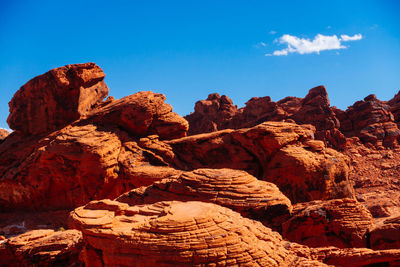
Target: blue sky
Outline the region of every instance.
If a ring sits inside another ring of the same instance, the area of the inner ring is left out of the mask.
[[[304,97],[310,88],[321,84],[327,87],[331,103],[343,109],[373,92],[382,100],[389,100],[400,88],[400,1],[320,1],[210,1],[206,0],[198,1],[41,1],[0,0],[0,127],[7,128],[8,104],[14,93],[28,80],[53,68],[73,63],[96,62],[105,72],[110,94],[118,98],[143,90],[150,90],[164,94],[177,113],[185,115],[193,111],[196,100],[205,99],[209,93],[216,92],[227,95],[240,107],[253,96],[271,96],[274,102],[288,95]],[[288,51],[286,55],[273,55],[275,51]],[[346,41],[341,35],[361,40]]]

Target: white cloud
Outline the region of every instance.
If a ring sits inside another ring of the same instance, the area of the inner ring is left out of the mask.
[[[272,30],[268,32],[270,33],[269,34],[273,35],[277,33],[276,31]]]
[[[362,39],[362,35],[360,34],[356,34],[352,36],[346,35],[341,35],[341,40],[344,41],[355,41],[360,40]]]
[[[285,34],[276,40],[281,44],[285,44],[288,46],[283,49],[274,51],[272,54],[266,54],[266,56],[272,56],[270,55],[279,56],[287,55],[290,53],[308,54],[315,53],[319,54],[320,51],[329,50],[336,50],[348,48],[342,44],[342,42],[351,41],[362,40],[362,34],[357,34],[353,36],[343,35],[339,36],[342,38],[338,38],[337,35],[325,36],[327,35],[317,34],[312,40],[305,38],[301,38],[287,34]]]
[[[267,45],[266,43],[262,42],[259,43],[259,44],[264,47],[268,46]]]

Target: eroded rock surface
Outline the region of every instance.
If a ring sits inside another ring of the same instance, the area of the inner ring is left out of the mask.
[[[79,257],[83,244],[82,235],[80,231],[74,230],[55,231],[53,230],[33,230],[9,239],[6,239],[0,242],[0,262],[2,266],[79,266]]]
[[[71,215],[73,226],[82,230],[85,244],[83,259],[88,266],[94,266],[98,264],[109,266],[117,264],[123,266],[168,266],[201,265],[211,264],[215,265],[284,266],[322,266],[321,263],[311,261],[298,257],[283,247],[280,235],[259,223],[242,217],[237,213],[223,207],[214,204],[201,202],[159,202],[154,204],[139,206],[133,206],[115,201],[104,200],[92,202],[75,210]]]
[[[360,247],[369,247],[367,238],[370,232],[375,226],[372,216],[366,208],[355,200],[351,199],[336,199],[327,201],[317,201],[305,203],[300,203],[294,206],[293,217],[282,225],[283,230],[282,234],[286,239],[312,247],[323,247],[334,246],[339,248]]]
[[[46,133],[63,127],[80,118],[91,110],[93,106],[101,101],[107,96],[109,90],[103,80],[105,75],[99,66],[93,63],[79,64],[69,65],[51,70],[45,74],[35,77],[19,89],[9,103],[10,109],[10,114],[7,121],[11,129],[19,131],[25,134],[37,134]]]
[[[282,194],[274,184],[258,180],[254,177],[243,171],[227,169],[199,169],[191,172],[186,172],[175,178],[163,180],[147,187],[138,188],[124,194],[117,198],[116,201],[126,203],[132,206],[144,204],[152,204],[161,201],[169,201],[173,200],[186,201],[198,201],[214,203],[231,209],[240,213],[242,216],[258,220],[267,225],[279,228],[282,222],[290,215],[292,208],[290,200]]]
[[[349,197],[354,197],[354,192],[348,180],[349,164],[348,158],[338,152],[331,149],[327,149],[323,143],[313,140],[313,128],[308,126],[300,126],[296,124],[281,122],[266,122],[251,128],[236,130],[224,130],[212,133],[191,136],[163,142],[151,137],[141,139],[140,146],[149,150],[162,157],[167,164],[182,170],[191,170],[201,168],[228,168],[245,170],[260,179],[275,183],[284,194],[294,203],[319,199],[327,199]]]

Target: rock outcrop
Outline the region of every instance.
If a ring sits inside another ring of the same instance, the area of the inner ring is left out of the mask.
[[[94,201],[71,212],[71,224],[82,231],[85,244],[83,259],[88,266],[106,265],[137,266],[157,266],[214,265],[285,266],[323,266],[323,264],[298,257],[284,248],[282,239],[279,234],[265,227],[260,223],[241,217],[240,214],[215,204],[199,202],[161,202],[139,206],[133,206],[115,201]]]
[[[6,130],[1,128],[0,129],[0,141],[4,140],[10,133]]]
[[[400,249],[380,250],[375,250],[364,248],[344,248],[342,249],[334,247],[312,248],[294,243],[287,242],[285,245],[286,248],[295,253],[300,257],[304,257],[312,260],[316,260],[324,263],[330,266],[353,267],[378,266],[400,266]]]
[[[383,147],[389,147],[393,148],[398,146],[398,141],[400,137],[400,131],[394,121],[394,116],[390,111],[391,109],[389,105],[377,99],[375,95],[369,95],[361,101],[356,102],[353,106],[349,107],[345,112],[338,116],[341,122],[341,126],[340,130],[347,136],[350,137],[354,136],[359,137],[362,143],[378,148]]]
[[[108,94],[109,89],[103,81],[105,76],[100,67],[93,63],[69,65],[51,70],[44,74],[34,78],[20,88],[9,103],[10,110],[10,114],[7,121],[11,129],[22,132],[27,135],[32,134],[41,134],[50,132],[54,130],[59,129],[79,119],[90,111],[92,107],[102,101]]]
[[[365,247],[369,246],[367,238],[369,234],[375,225],[372,217],[368,210],[355,200],[351,199],[337,199],[328,201],[317,201],[306,203],[300,203],[294,206],[293,217],[282,225],[282,236],[290,241],[300,243],[312,247],[325,247],[334,246],[340,248]]]
[[[370,240],[371,248],[375,250],[396,249],[400,249],[400,217],[396,217],[394,218],[386,219],[383,223],[375,228],[371,233]]]
[[[82,235],[80,231],[74,230],[55,231],[53,230],[33,230],[9,239],[7,239],[0,241],[0,264],[3,266],[79,266],[79,257],[83,244]]]
[[[68,66],[52,70],[31,80],[16,93],[10,104],[11,112],[9,119],[10,127],[16,129],[0,146],[0,210],[31,209],[45,210],[50,209],[71,209],[84,204],[93,199],[114,198],[127,191],[136,187],[149,185],[155,181],[180,173],[159,161],[158,157],[141,149],[137,144],[140,138],[152,134],[158,134],[161,139],[182,137],[186,135],[188,124],[183,118],[172,112],[171,106],[165,103],[163,95],[150,92],[140,92],[119,100],[108,99],[105,103],[100,101],[109,92],[103,80],[104,74],[96,64],[88,63]]]
[[[169,201],[173,200],[186,201],[198,201],[214,203],[231,209],[239,213],[245,217],[258,220],[271,227],[280,228],[281,223],[288,218],[292,210],[292,206],[290,200],[282,194],[274,184],[258,180],[254,177],[243,171],[227,169],[199,169],[191,172],[186,172],[175,178],[165,179],[149,186],[132,190],[118,197],[116,201],[126,203],[132,206],[146,204],[152,204],[161,201]]]
[[[349,166],[348,158],[338,152],[328,148],[321,142],[313,140],[313,129],[307,126],[300,126],[295,124],[280,122],[266,122],[251,128],[235,130],[224,130],[212,133],[198,135],[162,142],[152,137],[141,139],[140,146],[162,157],[165,163],[182,170],[192,170],[202,168],[227,168],[244,170],[260,179],[275,183],[284,194],[294,203],[322,199],[354,197],[354,192],[348,180]]]
[[[158,135],[162,139],[173,139],[186,136],[188,129],[188,122],[177,114],[172,112],[172,108],[169,104],[165,103],[165,96],[161,94],[157,94],[152,92],[139,92],[123,98],[119,100],[112,100],[107,104],[91,112],[88,121],[99,125],[119,127],[135,137],[142,137],[154,134]]]

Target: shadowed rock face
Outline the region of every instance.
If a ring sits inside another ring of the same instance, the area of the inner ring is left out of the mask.
[[[94,105],[102,101],[108,94],[108,89],[103,80],[105,75],[99,66],[93,63],[69,65],[54,69],[40,76],[34,78],[20,88],[9,103],[10,110],[10,114],[7,121],[11,129],[19,131],[25,134],[43,134],[61,128],[74,121],[79,119],[90,111]]]
[[[109,266],[117,264],[121,266],[169,266],[202,265],[212,264],[230,266],[242,264],[252,266],[303,266],[307,263],[322,267],[321,263],[314,262],[295,256],[282,246],[283,241],[279,234],[265,227],[260,223],[244,218],[229,209],[211,203],[195,202],[159,202],[154,204],[139,206],[133,206],[115,201],[104,200],[92,202],[85,206],[77,209],[71,213],[71,224],[82,231],[85,244],[83,256],[84,261],[91,266],[102,264]]]
[[[0,259],[2,266],[75,266],[79,261],[79,255],[83,245],[82,234],[80,231],[74,230],[56,231],[52,230],[34,230],[6,240],[0,243]]]
[[[274,184],[258,180],[254,177],[243,171],[227,169],[199,169],[191,172],[186,172],[175,178],[165,179],[150,186],[135,189],[120,196],[115,200],[131,205],[150,204],[162,201],[178,200],[181,201],[198,201],[214,203],[231,209],[238,212],[243,216],[257,220],[275,228],[280,228],[281,223],[291,214],[292,206],[289,199],[282,194]]]
[[[293,242],[300,243],[312,247],[323,247],[334,246],[339,248],[358,247],[365,247],[369,246],[367,239],[367,235],[375,226],[372,216],[368,210],[355,200],[351,199],[336,199],[338,200],[321,201],[317,201],[306,203],[301,203],[294,206],[293,217],[283,224],[283,237]]]

